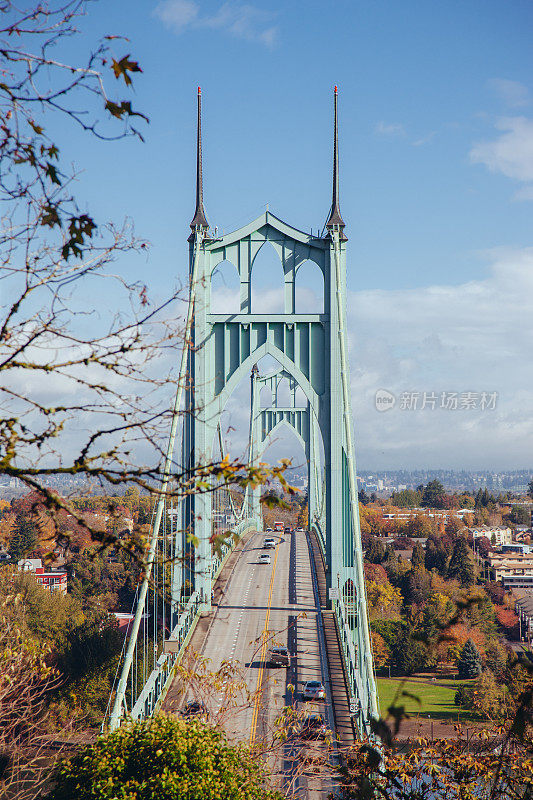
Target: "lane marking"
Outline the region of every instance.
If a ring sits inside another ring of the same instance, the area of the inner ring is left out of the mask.
[[[253,745],[255,739],[258,717],[260,697],[264,670],[264,661],[268,638],[268,629],[272,599],[274,580],[276,569],[279,550],[279,541],[276,548],[275,558],[270,583],[265,624],[262,634],[263,643],[261,648],[260,663],[256,688],[256,695],[253,712],[250,739],[250,745]]]

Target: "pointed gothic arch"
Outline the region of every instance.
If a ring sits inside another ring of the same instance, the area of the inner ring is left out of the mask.
[[[300,263],[296,271],[295,290],[295,309],[296,313],[313,313],[324,314],[324,303],[325,285],[323,272],[317,263],[309,259]]]
[[[240,281],[238,271],[234,264],[230,261],[226,259],[216,264],[211,272],[210,287],[210,311],[213,313],[228,313],[235,314],[239,312],[240,308]]]
[[[251,311],[255,314],[270,314],[274,313],[281,314],[285,312],[284,283],[284,270],[279,254],[270,241],[266,239],[253,258],[250,268],[251,292]]]

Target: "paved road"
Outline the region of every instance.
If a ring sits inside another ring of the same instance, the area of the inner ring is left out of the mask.
[[[319,646],[321,620],[317,613],[306,533],[280,534],[255,533],[250,539],[237,561],[218,606],[202,649],[202,655],[210,660],[211,669],[217,670],[224,661],[229,661],[240,670],[250,691],[256,693],[256,699],[237,714],[230,715],[225,726],[229,735],[255,743],[268,740],[275,728],[275,722],[284,707],[294,704],[299,710],[305,706],[301,693],[304,681],[314,679],[324,681],[328,693],[326,701],[313,706],[310,710],[320,710],[325,716],[329,728],[334,729],[326,660]],[[320,745],[287,744],[269,758],[269,769],[283,773],[282,783],[297,782],[302,797],[311,799],[324,797],[327,789],[320,780],[302,776],[295,778],[302,755],[320,755]],[[292,657],[291,669],[272,666],[267,659],[271,644],[287,645]],[[224,689],[220,685],[207,703],[217,712],[224,700]],[[264,536],[272,536],[277,540],[276,550],[263,550]],[[271,564],[259,564],[259,555],[266,552],[271,554]]]

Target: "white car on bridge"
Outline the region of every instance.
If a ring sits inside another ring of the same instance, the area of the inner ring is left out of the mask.
[[[266,537],[268,538],[265,538],[263,543],[263,547],[268,549],[272,549],[276,547],[276,539],[271,537]]]
[[[311,680],[304,683],[303,692],[303,696],[304,700],[321,700],[325,699],[325,689],[324,685],[320,682],[315,680]]]

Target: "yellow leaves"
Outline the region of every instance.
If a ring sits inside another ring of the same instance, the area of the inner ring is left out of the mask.
[[[390,652],[382,636],[378,633],[371,631],[372,649],[373,656],[375,667],[379,669],[388,663],[390,656]]]
[[[403,600],[400,589],[388,582],[384,584],[370,580],[367,584],[367,599],[369,611],[369,615],[371,619],[398,619]]]

